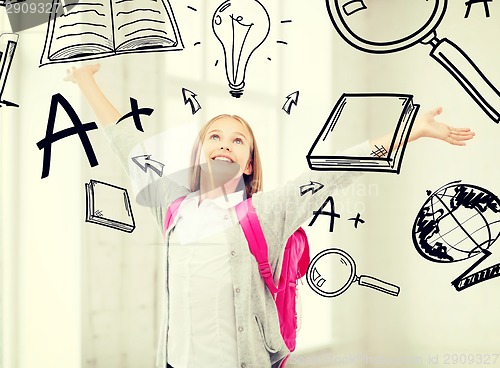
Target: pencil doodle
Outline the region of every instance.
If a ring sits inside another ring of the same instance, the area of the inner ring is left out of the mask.
[[[6,84],[9,73],[16,48],[18,41],[18,35],[14,33],[4,33],[0,35],[0,107],[5,106],[18,107],[19,105],[15,103],[8,101],[3,98],[3,94]]]
[[[364,224],[366,222],[359,216],[361,216],[359,212],[358,212],[356,216],[356,217],[351,218],[347,219],[350,221],[354,221],[354,226],[357,230],[358,226],[358,223]]]
[[[130,159],[142,170],[146,173],[149,168],[159,176],[162,177],[163,174],[164,164],[158,161],[154,160],[151,159],[151,155],[141,155],[133,157]]]
[[[65,12],[62,5],[62,0],[55,1],[51,0],[39,0],[35,1],[31,0],[4,0],[0,2],[0,6],[4,6],[13,32],[18,32],[47,23],[51,12],[54,12],[54,17],[58,17],[64,14]],[[72,9],[80,0],[72,0],[70,4],[69,1],[66,8],[66,12]]]
[[[144,132],[144,130],[142,126],[140,115],[142,115],[151,116],[154,111],[154,109],[150,108],[139,108],[137,100],[131,97],[130,96],[130,101],[131,111],[123,115],[116,123],[117,124],[131,117],[132,117],[137,130]]]
[[[86,222],[97,224],[130,233],[135,229],[135,222],[128,193],[126,189],[107,183],[91,179],[90,182],[85,184],[86,194]]]
[[[43,154],[42,179],[49,175],[51,162],[52,144],[59,140],[69,137],[69,136],[77,134],[79,137],[86,154],[91,167],[97,166],[98,162],[91,143],[87,134],[87,132],[98,128],[95,122],[82,123],[79,117],[69,102],[59,93],[52,96],[47,125],[45,138],[36,143],[39,150],[44,150]],[[59,105],[63,108],[73,124],[73,127],[67,128],[54,133],[55,124],[57,113],[57,109]]]
[[[292,107],[294,104],[297,106],[299,95],[299,91],[294,91],[296,92],[293,92],[287,96],[286,97],[286,101],[283,106],[282,109],[284,111],[289,115],[290,115]]]
[[[254,52],[266,39],[270,30],[270,18],[268,13],[264,6],[257,0],[241,0],[237,2],[226,0],[217,8],[213,15],[212,22],[212,29],[214,34],[221,44],[223,49],[224,55],[226,74],[231,96],[238,98],[242,96],[244,90],[246,73],[249,60]]]
[[[452,282],[457,291],[461,290],[500,275],[498,271],[499,264],[487,268],[471,275],[468,274],[491,255],[490,246],[500,237],[500,199],[489,191],[476,185],[464,184],[459,181],[455,181],[447,184],[432,193],[427,193],[429,197],[418,213],[413,226],[412,235],[414,246],[421,256],[432,262],[445,263],[458,262],[482,255],[474,264]]]
[[[311,192],[311,195],[313,195],[324,187],[324,185],[323,184],[318,182],[311,181],[309,182],[311,183],[300,186],[300,195],[302,196],[308,192]]]
[[[488,6],[488,2],[492,2],[494,0],[469,0],[465,2],[465,4],[467,7],[466,12],[464,18],[468,18],[471,8],[472,5],[478,3],[483,3],[485,13],[486,17],[490,17],[489,7]]]
[[[340,295],[346,291],[353,283],[383,292],[393,296],[398,296],[400,291],[399,286],[386,282],[374,277],[363,275],[357,276],[356,271],[356,265],[354,260],[348,253],[341,249],[335,248],[331,248],[322,251],[315,256],[310,263],[306,275],[306,279],[308,284],[312,290],[321,296],[326,297],[335,297]]]
[[[344,93],[337,102],[306,156],[309,166],[312,170],[329,171],[341,170],[346,171],[367,171],[390,172],[399,174],[403,157],[410,132],[420,106],[414,103],[411,95],[391,93],[368,93],[352,94]],[[335,153],[346,141],[345,137],[360,139],[353,132],[364,132],[362,125],[366,120],[362,114],[366,109],[370,109],[374,129],[386,129],[393,132],[393,136],[390,147],[386,148],[381,147],[370,155],[361,157],[357,156],[350,156],[344,153]],[[338,134],[338,139],[334,136]]]
[[[190,108],[191,106],[191,111],[193,115],[201,109],[201,107],[200,103],[196,100],[197,94],[185,88],[182,88],[182,92],[184,104],[187,105],[189,102]]]
[[[446,38],[438,39],[436,29],[443,18],[447,8],[447,0],[391,2],[391,7],[393,14],[425,14],[421,22],[405,22],[405,28],[397,27],[391,27],[384,16],[386,11],[386,3],[378,1],[326,0],[327,8],[329,15],[334,27],[338,33],[348,44],[361,51],[378,54],[397,52],[408,48],[419,43],[431,46],[430,56],[446,69],[478,105],[495,123],[500,123],[500,92],[488,79],[481,70],[461,48]],[[384,29],[387,36],[382,40],[376,39],[374,29]],[[367,24],[373,24],[375,28],[364,26]]]
[[[100,58],[121,54],[132,53],[170,51],[182,50],[184,47],[172,9],[168,0],[159,0],[155,1],[145,0],[126,1],[122,0],[106,0],[102,2],[83,2],[75,4],[64,14],[57,18],[55,9],[59,6],[59,0],[52,0],[53,8],[50,14],[45,43],[40,63],[42,65]],[[70,4],[64,4],[63,9],[67,8]]]

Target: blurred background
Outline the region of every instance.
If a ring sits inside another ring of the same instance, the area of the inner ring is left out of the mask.
[[[296,350],[288,364],[298,367],[368,367],[382,363],[398,367],[433,366],[456,362],[465,366],[481,366],[487,358],[500,364],[498,297],[499,280],[494,279],[458,293],[449,283],[472,264],[472,260],[444,265],[421,258],[412,243],[412,225],[428,194],[455,179],[499,193],[497,165],[499,128],[474,102],[452,76],[429,56],[430,46],[419,44],[396,53],[376,54],[361,52],[344,41],[333,27],[324,1],[262,1],[269,14],[271,26],[267,39],[255,52],[248,63],[244,95],[239,99],[229,96],[221,46],[212,31],[212,15],[222,1],[170,1],[184,45],[183,51],[131,54],[78,63],[51,64],[39,67],[48,25],[44,24],[22,31],[2,98],[19,103],[19,108],[1,107],[0,256],[1,306],[0,365],[6,368],[51,367],[154,368],[163,294],[164,274],[162,237],[147,209],[132,203],[137,228],[130,234],[85,222],[85,184],[94,179],[133,190],[101,131],[87,132],[100,165],[91,168],[77,135],[54,143],[49,177],[41,179],[43,153],[35,144],[45,137],[51,97],[61,92],[85,123],[96,119],[74,84],[63,81],[67,67],[97,62],[102,66],[95,79],[122,114],[130,111],[130,96],[142,107],[155,108],[151,117],[141,116],[145,137],[154,140],[192,125],[201,125],[215,115],[226,112],[243,116],[253,127],[263,160],[265,189],[272,189],[309,168],[305,156],[342,93],[410,93],[422,112],[442,105],[440,121],[473,129],[477,136],[465,147],[457,147],[423,139],[407,146],[400,174],[368,173],[350,187],[335,195],[336,219],[334,232],[328,232],[329,218],[319,218],[313,226],[304,225],[310,239],[312,256],[327,248],[343,248],[355,259],[358,273],[374,276],[400,286],[398,298],[355,285],[337,298],[325,298],[313,292],[304,280],[300,286],[302,323]],[[472,5],[467,19],[464,1],[450,1],[436,33],[460,46],[495,86],[500,86],[499,59],[500,1],[490,1],[488,18],[482,2]],[[377,0],[379,12],[368,13],[360,26],[365,34],[384,39],[389,29],[404,30],[427,15],[419,13],[418,1],[403,11],[395,0]],[[170,154],[164,160],[181,161],[176,154],[192,147],[189,136],[167,140]],[[365,110],[364,130],[351,132],[361,141],[369,137],[378,120]],[[202,108],[195,115],[183,100],[182,88],[193,91]],[[299,100],[288,115],[282,108],[288,94],[300,90]],[[59,108],[55,132],[72,126],[63,109]],[[4,9],[0,8],[0,32],[12,32]],[[486,267],[500,261],[495,244]],[[365,222],[355,229],[350,219],[359,213]]]

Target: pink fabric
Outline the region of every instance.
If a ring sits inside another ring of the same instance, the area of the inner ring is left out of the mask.
[[[250,250],[256,259],[259,266],[259,270],[267,286],[273,295],[276,303],[280,324],[281,334],[290,352],[294,352],[296,345],[296,339],[297,321],[296,306],[297,284],[298,279],[305,275],[310,260],[309,253],[309,245],[305,231],[301,228],[297,229],[288,239],[285,248],[281,273],[278,286],[275,286],[271,269],[268,258],[268,246],[251,200],[250,198],[236,206],[236,212],[242,228],[249,245]]]

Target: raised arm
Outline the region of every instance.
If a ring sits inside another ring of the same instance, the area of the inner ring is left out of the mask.
[[[364,173],[354,169],[350,171],[309,170],[285,185],[270,191],[256,193],[253,197],[253,202],[262,225],[266,237],[274,237],[284,244],[290,235],[305,221],[315,213],[321,213],[334,218],[328,201],[329,197],[334,198]],[[409,142],[425,137],[438,139],[453,145],[464,146],[466,141],[474,137],[474,133],[467,128],[455,128],[435,120],[435,116],[441,114],[442,108],[438,108],[421,114],[417,118],[410,133]],[[379,146],[390,147],[392,138],[392,134],[360,143],[341,153],[349,157],[365,157],[377,149],[375,145]],[[314,182],[323,184],[321,191],[316,194],[309,193],[303,194],[299,188]]]
[[[99,123],[104,126],[116,123],[122,115],[118,111],[105,96],[98,85],[95,80],[94,75],[100,68],[100,64],[95,64],[91,65],[88,65],[77,68],[73,67],[66,70],[66,75],[64,79],[75,83],[78,85],[90,106],[96,115]]]
[[[121,162],[132,183],[137,195],[136,200],[139,204],[150,208],[161,230],[165,212],[169,204],[174,200],[189,193],[188,189],[176,183],[167,176],[159,178],[153,175],[151,171],[145,171],[130,160],[134,156],[144,156],[148,155],[144,145],[140,144],[143,140],[143,135],[137,130],[133,124],[115,124],[122,116],[105,96],[94,79],[94,75],[100,68],[99,63],[75,68],[67,69],[65,79],[78,85],[92,109],[95,113],[104,133],[108,139],[113,150]]]
[[[476,133],[471,132],[469,128],[456,128],[435,120],[435,117],[443,112],[441,106],[434,109],[418,115],[416,119],[409,137],[409,143],[420,138],[433,138],[438,139],[453,145],[465,146],[465,141],[472,139]],[[377,146],[390,147],[393,136],[391,133],[387,135],[369,140],[373,151],[375,151]]]

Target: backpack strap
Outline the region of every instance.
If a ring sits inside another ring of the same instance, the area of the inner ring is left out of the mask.
[[[274,281],[271,267],[269,263],[267,243],[254,208],[252,202],[252,198],[251,198],[239,203],[235,208],[237,216],[249,246],[250,251],[254,256],[258,264],[259,272],[264,280],[269,290],[274,294],[281,290],[285,287],[281,279],[277,288]]]
[[[164,219],[164,234],[165,236],[167,230],[172,224],[179,210],[181,204],[187,196],[181,196],[172,202],[168,208]]]
[[[302,253],[299,259],[297,267],[297,278],[300,278],[306,275],[309,266],[310,260],[310,255],[309,244],[307,236],[305,230],[300,226],[292,236],[300,237],[300,242],[304,244],[302,248]]]

